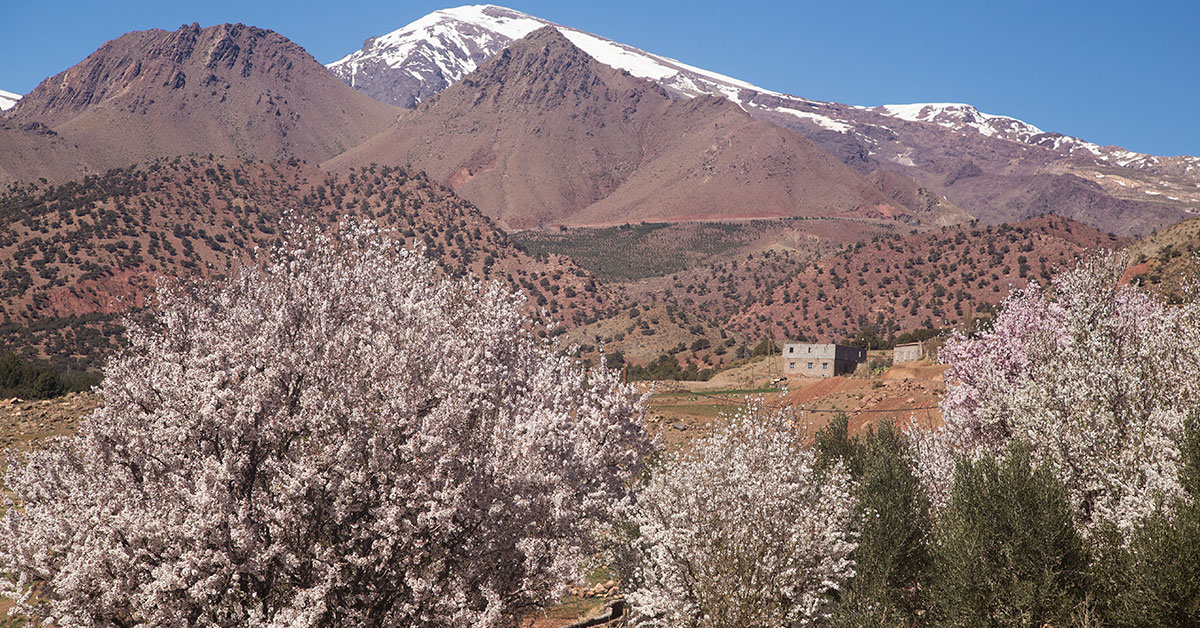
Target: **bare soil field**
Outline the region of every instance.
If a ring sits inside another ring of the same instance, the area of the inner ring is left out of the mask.
[[[659,382],[644,385],[643,390],[653,390],[647,424],[667,447],[681,446],[705,434],[752,399],[759,398],[769,407],[793,406],[809,430],[816,430],[825,425],[840,412],[848,414],[850,433],[859,434],[882,421],[890,420],[903,427],[915,422],[920,425],[936,425],[941,423],[939,404],[945,392],[944,365],[917,363],[894,366],[874,377],[793,378],[773,386],[776,371],[770,368],[773,358],[765,358],[722,372],[707,382]]]

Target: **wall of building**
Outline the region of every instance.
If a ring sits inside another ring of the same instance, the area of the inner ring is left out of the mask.
[[[853,372],[859,363],[864,362],[866,358],[866,350],[829,343],[820,344],[812,343],[785,343],[782,348],[782,375],[787,376],[828,377]]]
[[[893,353],[893,364],[898,364],[908,362],[915,362],[920,360],[923,356],[922,344],[918,343],[899,345],[894,348]]]

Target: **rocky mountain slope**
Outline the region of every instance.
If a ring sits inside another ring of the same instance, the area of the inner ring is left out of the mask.
[[[1147,286],[1171,302],[1176,303],[1183,302],[1189,293],[1195,290],[1200,277],[1200,218],[1194,218],[1163,229],[1130,244],[1125,250],[1131,265],[1125,276],[1131,281]]]
[[[21,125],[0,118],[0,188],[20,181],[33,181],[43,178],[52,181],[61,181],[80,177],[95,170],[76,146],[42,124],[32,123]]]
[[[345,151],[391,124],[399,110],[345,87],[299,46],[271,31],[238,24],[225,24],[203,28],[194,23],[172,32],[157,30],[131,32],[109,42],[75,66],[45,80],[3,115],[14,125],[40,124],[55,131],[67,142],[78,146],[81,158],[100,171],[153,158],[187,154],[215,154],[273,160],[295,158],[318,162]]]
[[[509,229],[554,225],[600,225],[651,220],[719,220],[790,216],[834,216],[888,220],[920,220],[852,170],[799,134],[756,120],[727,100],[706,96],[685,100],[673,98],[660,86],[598,62],[555,29],[542,28],[510,46],[458,82],[402,117],[394,127],[325,164],[335,170],[372,163],[413,164],[470,200]]]
[[[342,81],[386,102],[409,108],[462,79],[490,56],[538,28],[551,25],[596,60],[654,82],[679,97],[718,96],[727,98],[755,117],[797,130],[864,174],[883,168],[905,176],[969,213],[991,223],[1025,219],[1048,210],[1120,234],[1142,234],[1200,212],[1200,157],[1154,157],[1038,129],[1015,118],[985,114],[968,105],[928,103],[863,107],[816,101],[773,91],[503,7],[478,5],[437,11],[395,31],[367,40],[362,48],[328,66]]]

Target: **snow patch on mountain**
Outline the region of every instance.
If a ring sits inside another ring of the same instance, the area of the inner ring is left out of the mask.
[[[7,110],[13,107],[22,96],[16,93],[0,90],[0,111]]]
[[[812,112],[786,107],[772,107],[770,111],[787,114],[801,119],[809,121],[823,128],[841,133],[847,133],[852,131],[853,126],[826,116]]]
[[[351,86],[357,86],[362,74],[380,63],[420,80],[427,80],[430,74],[440,75],[448,86],[475,69],[482,60],[498,52],[513,41],[547,25],[557,28],[568,40],[601,63],[626,71],[635,76],[657,82],[674,91],[689,97],[705,94],[721,94],[741,104],[739,95],[743,90],[772,95],[779,94],[737,79],[696,67],[585,32],[495,5],[472,5],[436,11],[390,33],[368,40],[361,49],[326,66]]]
[[[885,105],[876,108],[880,113],[908,121],[934,123],[947,128],[958,129],[972,129],[988,137],[998,136],[1003,138],[1022,141],[1045,132],[1035,126],[1014,118],[984,113],[969,104],[957,103],[915,103],[911,104]]]
[[[1153,170],[1158,163],[1155,157],[1114,147],[1103,147],[1081,139],[1043,130],[1016,118],[984,113],[966,103],[917,103],[862,107],[820,102],[768,90],[737,79],[500,6],[484,4],[438,10],[392,32],[367,40],[362,48],[326,66],[339,78],[379,99],[410,107],[457,81],[511,43],[546,25],[556,27],[569,41],[600,62],[656,83],[683,97],[711,95],[727,98],[755,116],[769,118],[786,126],[806,127],[846,134],[875,149],[880,147],[881,137],[896,136],[887,119],[931,125],[961,133],[976,133],[988,138],[1011,141],[1102,164]],[[1167,158],[1177,162],[1189,173],[1200,165],[1196,157]]]
[[[1082,139],[1053,132],[1047,132],[1031,124],[1011,117],[984,113],[970,105],[961,103],[914,103],[885,105],[871,109],[877,113],[907,121],[933,124],[956,131],[974,131],[982,135],[1046,148],[1073,156],[1090,158],[1124,167],[1148,169],[1160,163],[1159,157],[1130,151],[1112,146],[1102,146]],[[1194,157],[1180,157],[1190,165]]]

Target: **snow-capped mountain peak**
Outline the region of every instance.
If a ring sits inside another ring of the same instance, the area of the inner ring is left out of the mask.
[[[1069,155],[1095,159],[1106,164],[1113,164],[1123,167],[1151,168],[1160,162],[1156,157],[1109,146],[1105,147],[1082,139],[1057,133],[1047,132],[1031,124],[1012,117],[983,113],[973,106],[962,103],[914,103],[885,105],[871,109],[881,114],[911,122],[926,122],[957,131],[974,131],[982,135],[1046,148]],[[1178,159],[1193,167],[1200,162],[1187,157]]]
[[[967,103],[927,103],[859,106],[817,101],[775,91],[511,9],[494,5],[471,5],[435,11],[397,30],[367,40],[362,48],[326,66],[342,80],[376,99],[411,108],[456,82],[516,40],[546,26],[555,27],[575,46],[602,63],[654,82],[681,98],[710,95],[728,98],[756,118],[797,130],[852,167],[868,172],[881,167],[899,169],[925,181],[964,181],[963,177],[945,175],[961,169],[966,161],[996,174],[1026,176],[1030,173],[1071,174],[1086,177],[1114,194],[1129,196],[1135,188],[1140,199],[1166,200],[1193,213],[1200,202],[1194,191],[1200,180],[1200,157],[1155,157],[1047,131],[1013,117],[983,113]],[[1104,173],[1116,165],[1141,182],[1131,184]],[[971,211],[978,199],[963,198],[958,204]]]
[[[21,97],[21,95],[3,90],[0,90],[0,111],[8,110],[14,106]]]
[[[367,40],[362,48],[326,66],[343,81],[380,100],[409,108],[457,81],[511,43],[548,24],[558,29],[569,41],[600,62],[657,83],[680,96],[716,95],[728,98],[756,117],[819,133],[849,134],[875,154],[889,118],[934,125],[955,131],[979,133],[987,137],[1023,143],[1107,161],[1111,159],[1134,160],[1143,156],[1123,151],[1119,157],[1097,145],[1061,134],[1047,133],[1033,125],[1011,117],[983,113],[967,103],[923,103],[866,107],[853,107],[810,100],[765,89],[749,83],[504,7],[484,4],[438,10],[392,32]]]
[[[639,77],[658,82],[668,89],[689,97],[704,94],[722,95],[740,103],[739,94],[743,89],[774,96],[779,94],[727,76],[698,68],[589,33],[496,5],[470,5],[436,11],[392,32],[366,41],[361,49],[329,64],[329,69],[342,80],[381,100],[402,106],[410,107],[458,80],[473,70],[484,60],[515,41],[544,26],[554,26],[576,46],[600,62]],[[390,70],[388,81],[377,81],[381,65]]]
[[[1021,141],[1045,132],[1028,123],[1010,117],[983,113],[970,104],[956,103],[916,103],[914,104],[885,105],[875,108],[887,115],[910,121],[930,122],[948,128],[971,128],[987,136],[1000,136],[1006,139],[1017,139]]]

